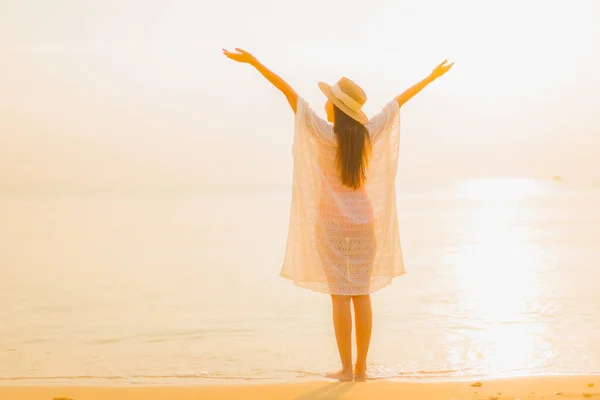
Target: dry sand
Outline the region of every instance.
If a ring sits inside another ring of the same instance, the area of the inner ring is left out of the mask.
[[[469,381],[421,382],[374,381],[342,383],[338,382],[316,381],[297,383],[208,385],[188,386],[0,386],[0,400],[51,400],[55,399],[90,400],[142,400],[163,399],[176,400],[251,399],[273,400],[288,399],[302,400],[323,399],[375,399],[379,400],[392,399],[484,399],[489,400],[518,399],[522,400],[539,399],[571,399],[600,398],[600,375],[560,375],[556,376],[535,376]]]

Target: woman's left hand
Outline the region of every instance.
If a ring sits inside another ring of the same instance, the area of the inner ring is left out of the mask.
[[[221,50],[223,50],[223,54],[230,59],[242,63],[247,63],[252,65],[257,61],[255,57],[251,54],[248,52],[244,50],[239,48],[235,48],[236,52],[238,53],[232,52],[230,52],[224,49]]]
[[[444,61],[434,68],[432,72],[431,71],[431,76],[434,80],[440,77],[450,70],[451,68],[454,64],[454,62],[450,64],[446,64],[448,60],[444,60]]]

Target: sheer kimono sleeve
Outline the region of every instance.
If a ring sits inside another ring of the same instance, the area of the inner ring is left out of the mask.
[[[318,116],[306,101],[300,97],[298,97],[298,105],[296,118],[300,118],[305,125],[307,129],[316,139],[330,143],[334,143],[333,131],[331,125],[329,125],[327,121]]]
[[[365,125],[370,134],[371,142],[374,143],[378,141],[385,132],[389,132],[395,119],[396,113],[400,112],[399,111],[399,107],[397,102],[395,99],[384,106],[380,113],[371,118]]]

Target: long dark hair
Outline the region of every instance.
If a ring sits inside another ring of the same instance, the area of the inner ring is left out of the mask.
[[[364,125],[349,116],[339,108],[334,105],[334,125],[333,129],[338,142],[336,160],[341,179],[343,185],[355,189],[359,189],[364,183],[366,179],[366,173],[371,152],[371,144],[368,131]]]

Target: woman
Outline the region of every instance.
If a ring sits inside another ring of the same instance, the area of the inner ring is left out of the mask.
[[[326,376],[343,381],[366,379],[367,359],[372,327],[371,293],[389,284],[393,277],[405,274],[398,232],[395,191],[395,182],[399,143],[399,108],[430,83],[447,72],[453,66],[445,61],[435,67],[430,75],[401,94],[385,106],[379,114],[369,120],[361,109],[367,99],[363,90],[351,80],[343,77],[333,87],[320,81],[318,85],[327,98],[325,106],[327,121],[319,118],[303,99],[281,78],[268,69],[249,53],[236,47],[236,52],[223,51],[224,55],[233,60],[252,65],[267,79],[284,94],[296,116],[293,148],[294,174],[290,220],[285,259],[280,275],[293,281],[296,285],[331,295],[332,301],[334,330],[343,369]],[[350,303],[355,307],[357,358],[353,371],[351,338],[352,326]]]

